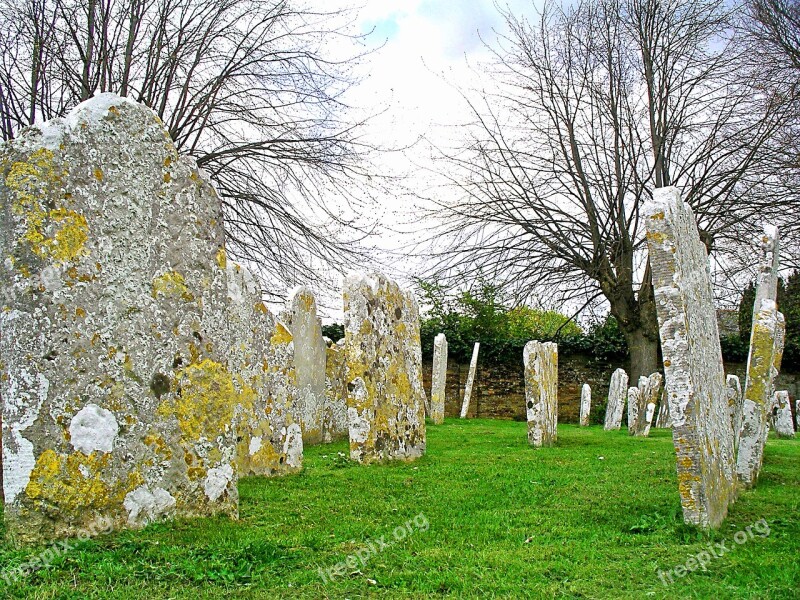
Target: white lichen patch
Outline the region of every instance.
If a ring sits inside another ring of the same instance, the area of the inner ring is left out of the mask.
[[[228,463],[219,467],[209,469],[203,484],[205,494],[210,501],[214,502],[218,500],[226,490],[231,482],[234,474],[233,469]]]
[[[119,430],[119,425],[113,413],[94,404],[88,404],[77,413],[72,419],[69,426],[70,442],[74,448],[88,455],[95,451],[106,452],[112,452]]]
[[[175,498],[168,492],[162,488],[157,487],[151,491],[148,486],[143,485],[126,494],[123,504],[128,513],[128,522],[132,525],[143,525],[169,514],[176,504]]]

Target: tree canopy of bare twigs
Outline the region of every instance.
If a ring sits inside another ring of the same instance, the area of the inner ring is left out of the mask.
[[[361,57],[360,39],[348,33],[347,13],[316,8],[282,0],[3,0],[0,21],[0,129],[5,140],[13,137],[27,124],[64,115],[70,108],[97,92],[112,91],[149,105],[163,121],[180,151],[193,156],[214,181],[225,203],[229,248],[234,256],[257,263],[269,280],[287,283],[319,281],[322,267],[342,267],[344,261],[357,261],[367,227],[358,217],[368,175],[365,160],[370,148],[360,140],[360,122],[342,101],[342,95],[356,80],[352,69]],[[334,41],[347,41],[352,52],[331,51]]]
[[[441,150],[442,171],[459,193],[456,201],[439,201],[437,208],[452,244],[440,254],[439,270],[468,274],[479,271],[527,293],[589,302],[605,298],[629,343],[633,377],[658,370],[658,334],[649,265],[646,256],[640,208],[656,187],[676,185],[696,212],[703,239],[717,261],[732,260],[765,220],[796,228],[794,216],[800,203],[779,184],[781,147],[776,138],[787,118],[787,103],[778,95],[756,87],[740,68],[742,48],[732,34],[736,11],[720,0],[581,0],[561,6],[547,4],[533,21],[502,8],[508,32],[491,45],[494,59],[487,72],[493,88],[465,94],[475,118],[467,140],[457,151]]]

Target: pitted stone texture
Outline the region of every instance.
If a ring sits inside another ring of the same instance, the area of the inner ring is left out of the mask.
[[[346,367],[344,348],[344,340],[334,343],[328,339],[326,366],[326,393],[323,414],[323,443],[329,443],[348,438],[347,408]]]
[[[288,332],[262,302],[262,292],[254,277],[240,265],[227,261],[228,289],[228,314],[230,333],[229,367],[234,376],[234,383],[240,394],[240,401],[236,409],[235,426],[237,437],[237,468],[240,475],[274,476],[299,471],[302,465],[302,440],[297,439],[298,425],[291,414],[292,402],[296,395],[295,375],[292,366],[292,345],[287,342]]]
[[[557,398],[558,380],[558,351],[556,343],[548,342],[531,341],[526,344],[523,355],[525,378],[526,409],[528,428],[528,438],[529,444],[535,447],[552,446],[557,440],[558,396]]]
[[[1,314],[0,360],[2,369],[4,484],[7,531],[17,543],[39,542],[97,528],[140,526],[155,518],[237,512],[233,415],[241,397],[227,366],[226,275],[221,201],[206,177],[191,158],[180,157],[165,128],[152,111],[125,99],[104,93],[75,108],[67,117],[29,128],[3,148],[2,217],[0,236],[3,288],[13,291]]]
[[[635,435],[636,429],[636,425],[639,419],[639,414],[641,399],[641,389],[632,387],[628,389],[627,400],[628,411],[627,418],[628,433],[632,436]]]
[[[726,376],[726,384],[728,392],[728,413],[734,437],[734,449],[738,452],[739,441],[742,424],[743,394],[739,377],[731,374]]]
[[[294,360],[298,390],[296,403],[293,409],[294,419],[302,429],[304,442],[309,445],[321,443],[323,439],[323,415],[325,410],[326,374],[326,363],[327,347],[322,335],[321,324],[317,316],[316,299],[310,289],[302,287],[293,291],[291,303],[291,330],[294,342]]]
[[[763,461],[763,454],[768,432],[768,418],[773,402],[774,382],[779,370],[782,356],[785,327],[785,320],[772,300],[767,299],[762,301],[761,308],[755,315],[751,336],[751,340],[743,402],[742,423],[738,446],[736,470],[739,481],[745,486],[751,486],[756,483]]]
[[[585,427],[589,426],[590,421],[591,403],[591,388],[589,384],[583,384],[581,393],[580,417],[579,422],[580,426]]]
[[[633,428],[633,435],[638,436],[647,437],[652,423],[655,407],[658,402],[661,390],[662,382],[662,376],[659,372],[651,374],[649,377],[640,377],[638,384],[639,393],[638,400],[638,406],[635,424]],[[648,406],[653,404],[653,413],[648,412]]]
[[[344,284],[345,341],[348,417],[351,459],[364,463],[397,459],[412,460],[424,455],[426,442],[425,419],[425,393],[422,381],[419,310],[413,295],[404,291],[393,281],[380,274],[347,276]]]
[[[656,304],[677,463],[678,484],[685,522],[704,527],[719,527],[736,495],[734,467],[733,438],[727,411],[727,393],[707,253],[699,235],[693,213],[675,188],[655,189],[654,199],[643,206]]]
[[[465,391],[461,409],[460,418],[466,418],[468,414],[472,391],[476,375],[480,344],[476,342],[473,350],[468,377],[465,386]]]
[[[605,420],[604,425],[604,430],[620,430],[625,406],[628,385],[628,374],[622,369],[616,369],[612,375],[610,382]]]
[[[779,438],[795,438],[795,432],[789,396],[788,391],[775,391],[773,408],[775,431]]]
[[[434,423],[438,425],[444,423],[446,378],[447,373],[448,351],[448,344],[445,334],[441,333],[435,337],[434,343],[431,394],[430,401],[431,411],[430,416]]]

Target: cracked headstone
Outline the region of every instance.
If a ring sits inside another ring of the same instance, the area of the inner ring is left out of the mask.
[[[345,348],[349,437],[351,458],[362,463],[368,463],[395,459],[412,460],[424,455],[426,443],[425,416],[425,393],[422,381],[420,327],[417,304],[412,294],[403,290],[393,281],[380,274],[347,276],[344,283]]]
[[[604,424],[604,430],[620,430],[624,412],[627,392],[628,388],[628,376],[624,369],[616,369],[612,375],[609,387],[607,409]]]
[[[735,463],[732,432],[728,415],[727,391],[707,251],[700,237],[694,215],[689,205],[683,202],[676,188],[655,189],[653,199],[643,206],[658,320],[676,459],[679,491],[685,522],[705,528],[719,527],[736,495]]]
[[[523,355],[525,379],[526,412],[528,427],[528,443],[534,447],[551,446],[557,441],[558,392],[558,351],[556,343],[548,342],[530,341],[525,346]]]
[[[435,337],[434,342],[432,377],[431,391],[430,400],[431,412],[430,416],[434,424],[438,425],[444,423],[445,409],[445,397],[448,355],[448,344],[445,334],[441,333]]]

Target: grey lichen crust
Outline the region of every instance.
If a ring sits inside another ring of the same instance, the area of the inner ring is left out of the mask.
[[[378,273],[367,275],[357,274],[346,277],[344,285],[345,339],[344,347],[347,388],[348,419],[351,459],[364,463],[392,460],[412,460],[424,455],[426,444],[425,415],[425,393],[422,381],[420,329],[418,307],[412,294],[404,291],[393,281]]]
[[[700,239],[692,209],[682,201],[676,188],[662,188],[655,191],[653,200],[643,207],[656,302],[673,434],[677,457],[678,484],[685,522],[705,527],[719,527],[736,495],[734,469],[733,434],[728,414],[727,391],[706,250]]]

